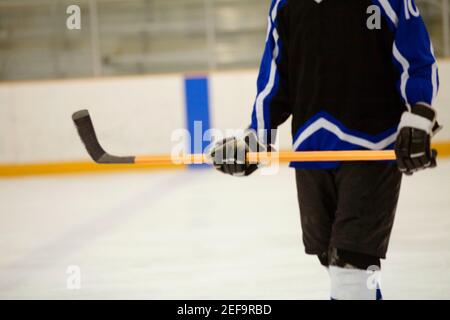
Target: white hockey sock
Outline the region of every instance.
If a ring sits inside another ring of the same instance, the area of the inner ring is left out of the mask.
[[[377,291],[377,279],[374,285],[373,282],[374,278],[374,274],[365,270],[355,269],[350,269],[333,266],[329,266],[329,270],[331,281],[331,298],[335,300],[379,300],[380,296],[379,287]]]

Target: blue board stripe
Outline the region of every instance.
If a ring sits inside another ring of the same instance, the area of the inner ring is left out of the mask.
[[[200,154],[204,152],[209,143],[208,141],[203,141],[203,134],[210,129],[210,115],[209,82],[207,77],[186,77],[185,82],[186,122],[187,130],[188,130],[191,138],[187,149],[192,153]],[[197,165],[193,165],[192,167],[200,167]]]

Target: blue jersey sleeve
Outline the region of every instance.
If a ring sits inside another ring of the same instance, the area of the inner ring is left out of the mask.
[[[287,80],[288,76],[287,63],[287,58],[284,46],[284,41],[283,26],[280,17],[280,12],[286,3],[286,0],[273,0],[270,9],[268,21],[268,29],[265,47],[257,82],[257,94],[253,108],[252,119],[250,128],[257,131],[259,138],[266,143],[270,143],[270,134],[268,130],[275,129],[280,124],[284,122],[290,115],[287,94]]]
[[[424,103],[428,105],[432,105],[438,91],[439,84],[438,69],[432,44],[424,23],[422,19],[418,8],[413,0],[376,0],[381,7],[394,34],[393,55],[394,63],[401,75],[398,84],[399,91],[405,103],[408,107],[418,103]]]

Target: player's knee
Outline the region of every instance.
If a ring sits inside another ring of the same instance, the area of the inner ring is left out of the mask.
[[[328,252],[324,251],[326,252],[322,252],[322,253],[317,255],[318,258],[320,263],[325,267],[329,267],[329,261]]]
[[[342,250],[335,248],[330,248],[328,255],[328,260],[331,283],[331,295],[332,299],[343,300],[381,300],[382,298],[379,283],[379,276],[380,260],[378,257]]]
[[[339,249],[331,247],[328,252],[323,252],[317,255],[319,261],[324,267],[335,266],[345,268],[366,270],[374,266],[380,268],[381,266],[380,258],[373,256]]]
[[[328,251],[328,265],[333,266],[349,269],[355,269],[366,270],[372,267],[381,268],[381,263],[380,258],[375,256],[353,252],[332,247]]]

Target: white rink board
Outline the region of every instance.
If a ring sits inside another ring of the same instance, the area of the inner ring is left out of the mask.
[[[285,168],[276,176],[255,175],[247,179],[229,177],[210,170],[204,171],[195,170],[132,174],[59,176],[55,177],[0,180],[0,299],[205,299],[329,299],[328,274],[315,257],[306,256],[303,252],[293,170]],[[450,299],[450,201],[447,193],[450,188],[450,160],[442,160],[438,168],[405,179],[387,261],[383,263],[382,287],[386,299]],[[81,267],[81,290],[66,290],[66,269],[70,264]],[[238,206],[227,206],[228,199],[233,199]]]
[[[439,70],[440,82],[440,86],[439,93],[434,104],[434,106],[438,113],[438,119],[440,124],[444,126],[443,130],[435,137],[436,141],[450,141],[450,60],[443,60],[438,62]]]
[[[113,153],[133,154],[137,152],[146,153],[169,153],[171,149],[171,135],[174,129],[185,128],[185,116],[183,80],[180,76],[161,76],[159,77],[145,77],[90,80],[74,80],[56,82],[28,83],[9,85],[0,85],[0,102],[6,101],[1,107],[0,132],[0,162],[9,163],[59,161],[68,161],[86,159],[86,153],[78,137],[71,118],[73,112],[82,109],[89,109],[101,142],[107,150]]]
[[[183,81],[184,75],[167,75],[165,76],[153,76],[34,82],[0,83],[0,163],[26,163],[58,161],[88,160],[77,136],[70,117],[73,112],[82,108],[88,108],[91,112],[101,141],[109,151],[122,154],[148,153],[149,154],[170,153],[175,143],[170,140],[173,130],[186,127],[186,112]],[[223,130],[245,128],[250,124],[252,108],[256,94],[257,70],[246,71],[219,72],[210,74],[210,109],[212,126]],[[436,136],[436,141],[450,141],[450,61],[440,61],[441,90],[435,104],[439,116],[439,120],[445,129]],[[290,119],[279,129],[280,149],[287,149],[291,147]]]
[[[250,125],[253,105],[256,97],[256,87],[257,71],[244,71],[242,72],[228,72],[212,74],[210,77],[211,89],[211,106],[212,122],[215,128],[222,130],[233,129],[241,129],[246,128]],[[284,150],[288,150],[292,148],[291,124],[291,117],[284,124],[280,126],[277,134],[279,149]]]

